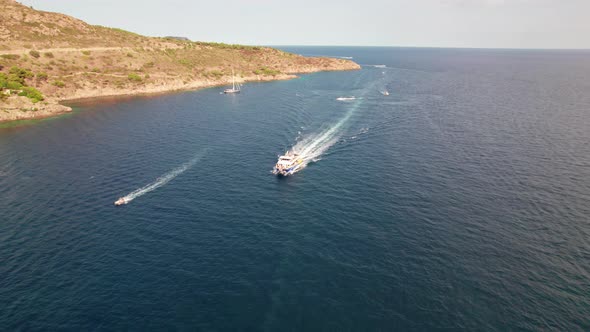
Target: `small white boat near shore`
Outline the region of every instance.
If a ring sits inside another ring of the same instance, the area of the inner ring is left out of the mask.
[[[235,79],[235,77],[233,67],[232,70],[232,88],[225,89],[223,92],[225,94],[236,94],[241,92],[241,87],[239,83],[236,84]]]
[[[336,100],[341,101],[349,101],[354,100],[357,98],[353,96],[347,96],[345,97],[340,97],[336,98]]]

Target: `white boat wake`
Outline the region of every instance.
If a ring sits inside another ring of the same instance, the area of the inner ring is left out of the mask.
[[[347,123],[361,103],[361,99],[357,99],[355,103],[351,106],[343,117],[336,123],[332,126],[316,134],[309,135],[298,142],[288,151],[290,151],[298,155],[302,162],[302,164],[298,170],[305,168],[310,162],[314,162],[320,160],[321,155],[325,153],[328,149],[340,140],[343,127],[345,127]]]
[[[335,144],[341,141],[341,137],[350,119],[363,103],[364,97],[369,91],[374,91],[376,85],[380,81],[372,81],[363,91],[360,96],[348,96],[335,98],[338,101],[349,101],[343,105],[347,111],[340,120],[326,129],[314,134],[306,135],[287,151],[284,155],[278,157],[291,156],[295,155],[298,162],[295,167],[295,170],[287,174],[292,174],[306,167],[309,163],[318,161],[323,154],[331,147]],[[369,129],[364,127],[359,134],[363,134]],[[273,170],[273,174],[277,174],[277,165]],[[301,137],[301,132],[298,132],[297,138]]]
[[[153,182],[132,192],[127,195],[122,197],[115,203],[116,205],[127,204],[133,200],[160,187],[165,185],[176,177],[194,166],[204,155],[206,151],[202,151],[190,160],[187,162],[169,172],[158,178]],[[121,202],[121,204],[117,204],[117,202]]]

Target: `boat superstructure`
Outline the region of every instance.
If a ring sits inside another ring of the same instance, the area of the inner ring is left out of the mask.
[[[302,158],[297,154],[289,150],[285,155],[280,156],[274,168],[273,169],[272,173],[277,175],[284,176],[292,175],[298,171],[304,166]]]
[[[232,88],[225,89],[223,92],[223,93],[228,94],[233,94],[240,93],[241,91],[241,87],[239,83],[236,84],[235,79],[234,71],[232,67]]]

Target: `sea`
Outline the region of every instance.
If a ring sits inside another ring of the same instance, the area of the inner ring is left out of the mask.
[[[308,74],[292,80],[244,84],[241,94],[223,95],[221,87],[161,95],[98,99],[73,103],[73,113],[43,120],[4,124],[0,131],[0,330],[7,331],[506,331],[590,331],[590,51],[355,47],[280,47],[295,54],[349,58],[361,65],[362,70]],[[294,149],[307,157],[306,166],[293,176],[280,177],[270,174],[278,156]],[[112,203],[123,196],[129,204],[117,207]]]

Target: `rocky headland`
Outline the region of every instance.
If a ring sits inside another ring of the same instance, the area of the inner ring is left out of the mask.
[[[236,45],[190,41],[183,38],[167,37],[147,37],[119,29],[90,25],[82,21],[63,14],[39,11],[12,0],[0,0],[0,121],[7,121],[46,117],[70,111],[69,107],[60,104],[65,101],[86,98],[159,93],[178,90],[191,90],[231,83],[233,70],[237,82],[282,80],[294,78],[297,74],[324,71],[357,70],[361,67],[351,60],[320,57],[306,57],[267,47]]]

